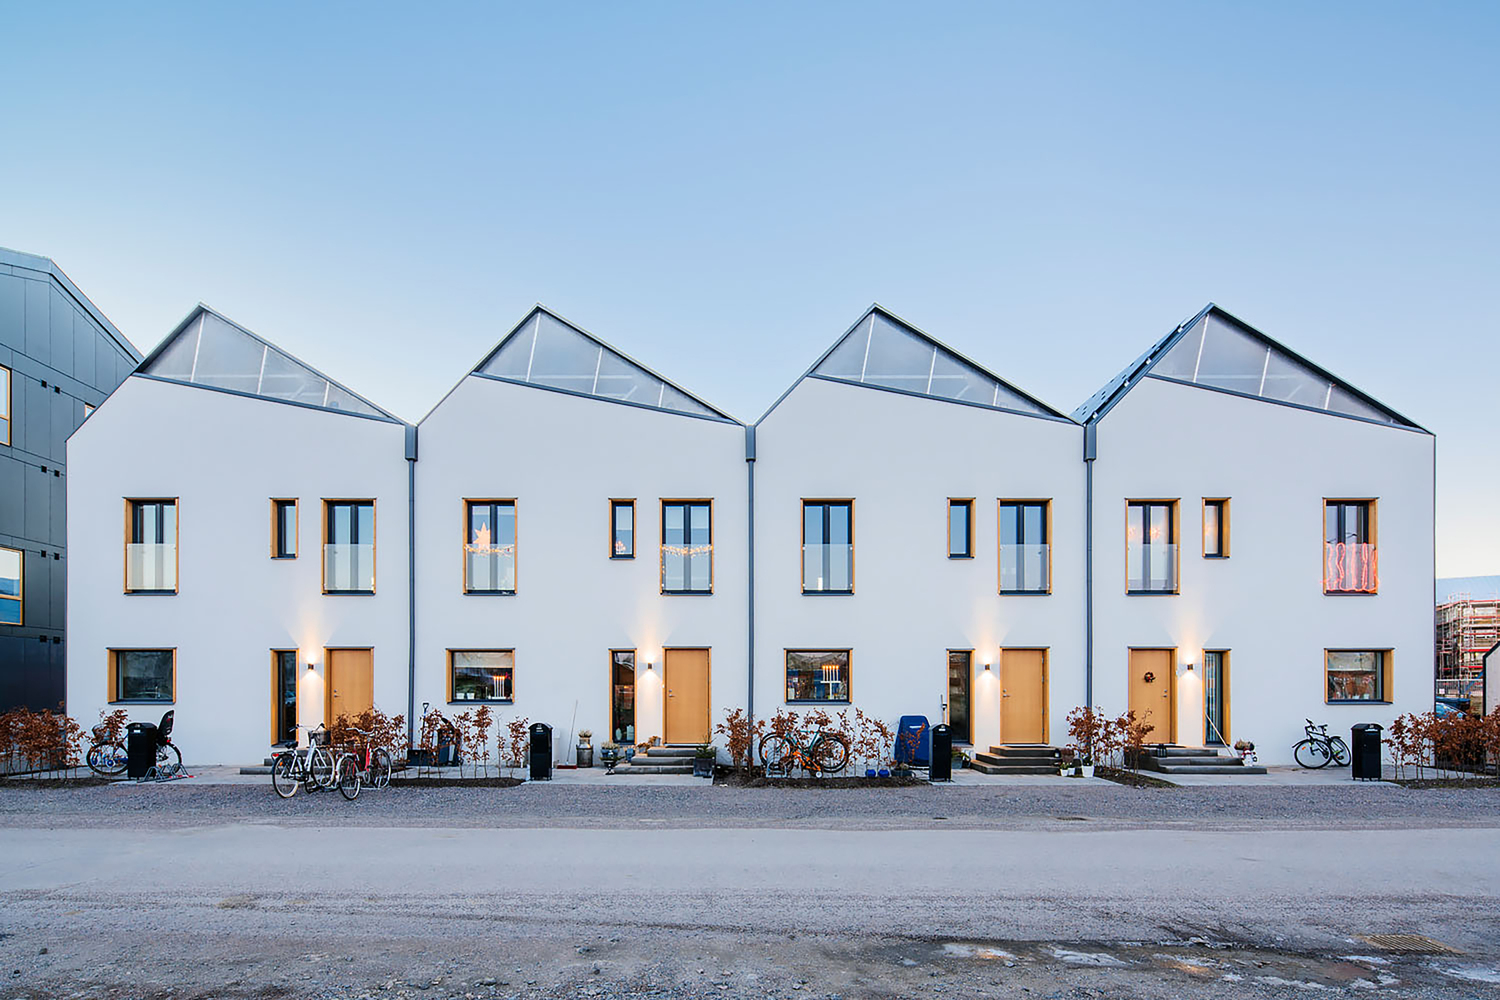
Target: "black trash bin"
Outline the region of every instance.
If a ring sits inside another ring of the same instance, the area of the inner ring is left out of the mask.
[[[134,779],[145,778],[156,762],[158,739],[158,728],[156,724],[147,722],[133,722],[128,724],[126,736],[127,766],[127,776]]]
[[[552,744],[552,726],[541,723],[531,724],[529,732],[529,753],[530,779],[534,781],[543,780],[551,780],[553,751]]]
[[[1353,780],[1381,780],[1382,776],[1381,749],[1383,726],[1372,723],[1360,723],[1351,727],[1352,776]]]
[[[929,781],[952,781],[952,737],[951,728],[946,724],[939,724],[931,728],[931,738],[929,772]]]

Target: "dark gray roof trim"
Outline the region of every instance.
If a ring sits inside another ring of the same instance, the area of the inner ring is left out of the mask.
[[[1086,424],[1098,421],[1143,379],[1147,377],[1274,404],[1384,426],[1430,433],[1399,413],[1214,304],[1210,303],[1190,319],[1178,325],[1074,411],[1072,418]],[[1261,393],[1249,392],[1156,370],[1182,341],[1210,320],[1228,325],[1234,332],[1269,348],[1261,375]],[[1289,369],[1282,374],[1294,378],[1299,367],[1327,382],[1327,393],[1322,406],[1264,395],[1264,384],[1272,357]],[[1334,388],[1348,396],[1344,411],[1331,405]],[[1361,406],[1383,415],[1387,419],[1377,419],[1345,410]]]
[[[48,274],[56,280],[75,302],[99,324],[116,344],[128,357],[137,362],[141,360],[142,355],[124,335],[87,297],[71,280],[51,258],[0,247],[0,264],[11,266]]]

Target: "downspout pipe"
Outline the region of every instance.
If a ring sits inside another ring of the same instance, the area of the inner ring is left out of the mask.
[[[407,723],[409,745],[414,742],[415,728],[416,641],[416,603],[415,588],[416,578],[415,565],[416,553],[415,530],[416,523],[415,508],[415,469],[418,456],[418,428],[413,425],[405,425],[405,457],[408,468],[408,683],[408,700]]]
[[[750,730],[754,733],[755,649],[756,644],[755,619],[755,470],[756,449],[755,426],[745,426],[745,456],[747,468],[747,507],[748,541],[747,576],[747,618],[748,624],[747,647],[747,714]],[[752,764],[754,750],[752,746]]]
[[[1093,632],[1094,610],[1094,579],[1093,533],[1094,525],[1093,482],[1094,462],[1097,455],[1097,445],[1096,424],[1091,422],[1084,425],[1083,456],[1085,468],[1085,707],[1092,709],[1093,705],[1093,665],[1094,642]]]

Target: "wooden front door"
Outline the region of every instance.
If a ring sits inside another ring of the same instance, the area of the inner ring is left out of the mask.
[[[373,651],[368,649],[328,649],[326,653],[326,720],[330,725],[342,715],[352,718],[373,707]]]
[[[709,683],[709,649],[667,649],[664,653],[664,685],[665,689],[664,738],[667,744],[702,744],[710,741]]]
[[[1002,676],[1000,740],[1005,744],[1047,743],[1047,672],[1046,651],[1041,649],[1002,649],[1000,663]]]
[[[1129,653],[1129,709],[1135,712],[1137,720],[1144,720],[1154,728],[1146,736],[1146,743],[1175,743],[1173,688],[1175,651],[1168,649],[1131,649]]]

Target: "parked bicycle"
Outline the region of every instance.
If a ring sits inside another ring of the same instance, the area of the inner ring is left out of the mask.
[[[1301,767],[1312,769],[1320,769],[1332,762],[1341,766],[1349,765],[1351,759],[1349,749],[1346,743],[1337,735],[1330,736],[1327,732],[1327,724],[1317,725],[1307,718],[1305,729],[1305,738],[1294,745],[1294,757]]]
[[[838,773],[847,766],[849,755],[848,741],[841,734],[825,730],[810,733],[806,731],[783,734],[768,734],[761,739],[759,749],[767,777],[789,776],[798,766],[812,775]]]
[[[289,747],[274,757],[271,774],[273,788],[280,797],[289,798],[305,787],[308,791],[329,790],[337,786],[348,800],[357,797],[359,789],[359,778],[352,754],[343,754],[337,762],[327,747],[328,731],[321,723],[315,728],[299,725],[294,729],[308,733],[306,747]]]
[[[127,740],[122,736],[112,735],[108,724],[99,724],[92,729],[93,742],[86,754],[86,762],[90,769],[104,777],[117,777],[126,772],[128,765]],[[169,710],[162,717],[155,731],[156,741],[154,767],[157,777],[170,777],[182,769],[182,763],[180,751],[170,738],[175,718],[175,710]]]
[[[388,787],[393,769],[393,757],[387,748],[373,746],[373,739],[375,734],[371,731],[350,727],[349,731],[358,736],[363,737],[363,746],[355,750],[351,753],[361,784],[382,789]]]

